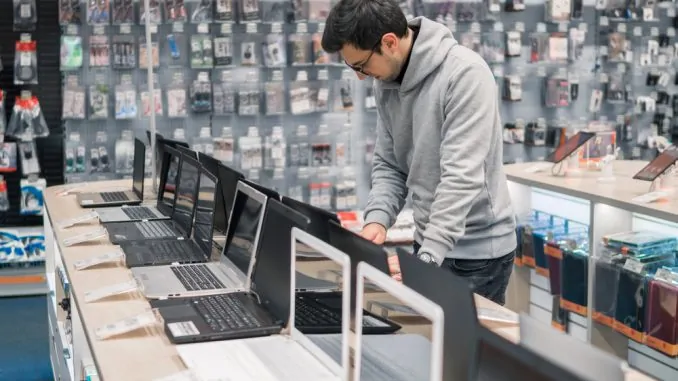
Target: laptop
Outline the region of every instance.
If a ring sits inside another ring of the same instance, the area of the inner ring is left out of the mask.
[[[237,184],[240,179],[244,178],[242,174],[229,168],[224,166],[223,174],[219,172],[220,161],[213,157],[203,153],[198,153],[198,159],[201,165],[210,172],[214,174],[218,177],[219,181],[217,185],[217,191],[219,196],[216,201],[215,208],[215,216],[214,227],[215,233],[225,236],[227,229],[228,219],[232,208],[232,204]],[[224,188],[230,188],[226,191],[231,195],[228,201],[229,208],[226,207],[227,204],[224,198]]]
[[[172,320],[176,311],[181,311],[179,306],[183,307],[183,316],[194,310],[196,315],[193,319],[201,334],[199,337],[191,336],[175,336],[171,331],[167,334],[173,342],[178,343],[229,339],[243,337],[250,337],[255,331],[250,330],[237,330],[227,325],[218,325],[220,321],[229,322],[228,310],[232,308],[233,298],[241,302],[242,296],[252,294],[246,298],[256,299],[256,306],[250,310],[269,311],[265,313],[258,311],[257,316],[272,315],[265,327],[270,328],[272,323],[277,328],[273,332],[265,329],[256,331],[260,334],[279,333],[289,314],[289,298],[290,274],[287,269],[291,266],[288,253],[291,243],[291,231],[294,227],[308,225],[309,219],[274,200],[268,200],[261,235],[262,239],[257,247],[256,266],[253,272],[249,290],[223,295],[217,295],[161,300],[152,302],[153,307],[158,307],[165,321]],[[208,316],[201,313],[201,305],[210,306],[214,311]],[[286,243],[283,247],[277,238],[282,235],[287,236]]]
[[[95,209],[99,217],[100,223],[167,219],[171,218],[174,208],[175,193],[181,157],[179,152],[167,146],[163,155],[161,178],[159,185],[157,202],[155,206],[145,205],[115,207],[99,208]]]
[[[135,138],[134,147],[133,169],[132,178],[132,191],[121,191],[82,193],[77,193],[77,201],[80,206],[84,208],[90,208],[104,206],[138,205],[142,202],[143,198],[145,170],[146,148],[143,142]]]
[[[198,153],[194,150],[188,147],[189,146],[177,145],[176,148],[177,150],[186,155],[195,159],[198,159]]]
[[[558,331],[549,326],[544,324],[525,314],[520,314],[520,344],[529,350],[539,353],[544,357],[575,374],[582,379],[591,380],[622,380],[626,377],[624,370],[625,366],[622,360],[595,347],[580,341],[573,337]]]
[[[290,273],[290,285],[287,289],[288,313],[284,318],[286,327],[278,334],[249,339],[220,341],[207,343],[179,345],[176,348],[184,364],[202,379],[220,379],[225,375],[234,380],[281,381],[311,381],[340,380],[344,381],[349,379],[349,349],[348,345],[349,323],[348,299],[343,301],[346,307],[343,311],[341,337],[340,361],[335,361],[297,329],[294,324],[296,308],[293,296],[295,291],[295,267],[296,247],[302,245],[321,253],[341,267],[346,275],[350,270],[349,258],[345,254],[316,238],[294,227],[292,231],[292,246],[289,255],[292,265],[289,269],[279,269]],[[343,295],[350,295],[350,282],[343,282]]]
[[[190,237],[195,212],[201,168],[198,161],[182,155],[174,203],[174,209],[171,220],[161,220],[126,222],[115,222],[102,224],[108,232],[109,240],[114,244],[120,244],[124,242],[146,240],[151,240],[173,238],[186,239]]]
[[[126,267],[165,265],[176,263],[203,263],[210,260],[213,246],[212,242],[214,217],[216,215],[215,206],[216,200],[222,196],[217,193],[217,180],[215,176],[205,170],[201,170],[200,174],[198,198],[195,209],[195,220],[193,226],[191,239],[176,239],[175,237],[167,239],[136,241],[125,242],[120,245],[121,249],[125,255]]]
[[[477,349],[473,364],[474,372],[472,380],[483,381],[510,381],[519,380],[542,381],[582,381],[605,380],[622,380],[625,378],[615,378],[608,374],[603,378],[583,378],[549,360],[549,359],[523,346],[518,345],[495,333],[484,326],[480,326],[477,341]]]
[[[155,145],[156,159],[163,157],[165,147],[170,147],[175,149],[179,146],[187,147],[189,146],[187,142],[171,139],[165,138],[162,134],[155,132]],[[151,134],[151,130],[146,130],[146,136],[149,142],[149,145],[152,144]],[[161,163],[162,162],[156,161],[156,177],[161,171],[160,167]]]
[[[197,264],[175,264],[167,266],[160,266],[138,267],[132,269],[133,276],[143,285],[143,292],[147,298],[160,299],[179,297],[200,296],[240,291],[249,289],[255,254],[259,240],[267,198],[263,195],[240,181],[237,188],[234,210],[229,221],[229,228],[227,242],[221,254],[219,262],[212,262]]]
[[[269,198],[274,199],[279,201],[281,198],[278,192],[274,190],[261,185],[253,181],[245,179],[241,180],[246,183],[246,184],[267,196]]]
[[[311,224],[306,231],[316,237],[328,243],[330,242],[329,233],[329,223],[334,222],[340,225],[340,221],[337,215],[324,209],[319,208],[306,203],[286,196],[281,197],[283,204],[305,215],[311,219]]]

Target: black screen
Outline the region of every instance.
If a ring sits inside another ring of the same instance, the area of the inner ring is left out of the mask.
[[[145,164],[146,152],[144,143],[140,139],[135,139],[134,148],[133,171],[133,190],[139,199],[143,199],[143,186],[145,174]]]
[[[236,196],[235,204],[231,221],[235,226],[231,228],[233,237],[229,237],[229,243],[227,246],[227,255],[232,262],[245,274],[248,272],[250,260],[254,254],[254,249],[256,242],[256,235],[260,220],[263,216],[263,205],[256,200],[239,191]]]
[[[291,198],[283,196],[282,199],[283,204],[308,217],[311,221],[311,223],[306,230],[310,234],[322,240],[327,243],[330,243],[329,228],[330,221],[339,223],[338,217],[333,213]]]
[[[201,173],[199,186],[198,199],[195,215],[194,236],[195,241],[208,256],[211,252],[212,247],[213,229],[213,219],[215,206],[216,186],[216,182],[215,177],[203,170]]]
[[[589,140],[595,136],[595,133],[585,132],[580,131],[566,141],[564,144],[548,155],[545,161],[549,162],[558,163],[567,158],[568,157]]]
[[[176,190],[181,159],[181,155],[175,150],[170,148],[166,148],[163,160],[167,160],[167,164],[165,168],[162,169],[167,171],[162,174],[161,181],[164,181],[161,192],[159,196],[160,204],[161,205],[171,211],[174,209]]]
[[[336,223],[330,222],[329,226],[330,244],[344,253],[349,256],[351,269],[350,286],[351,294],[350,298],[351,306],[351,316],[355,314],[357,267],[360,262],[365,262],[385,274],[389,274],[389,269],[387,255],[383,248],[371,242],[366,240]]]
[[[181,161],[181,169],[180,169],[176,195],[175,210],[173,218],[185,232],[190,232],[196,202],[200,173],[199,166],[196,160],[193,160],[184,156]]]
[[[210,173],[218,177],[217,188],[217,196],[214,208],[215,213],[214,218],[214,231],[222,234],[226,234],[228,221],[228,216],[230,212],[230,208],[226,210],[225,202],[223,194],[223,183],[226,182],[226,186],[232,186],[231,199],[228,204],[232,206],[232,197],[234,197],[239,177],[236,177],[234,181],[229,179],[228,173],[225,180],[219,173],[219,161],[213,157],[199,152],[199,160],[202,166]],[[235,172],[238,176],[241,174]]]
[[[187,155],[189,157],[196,159],[198,159],[198,155],[197,152],[191,149],[187,146],[181,145],[177,145],[176,148],[179,151],[183,154]]]
[[[512,343],[483,327],[481,331],[477,355],[477,373],[474,379],[480,381],[513,381],[518,380],[541,381],[583,381],[581,378],[564,369],[524,347]]]
[[[255,270],[252,278],[253,282],[253,287],[269,310],[279,319],[285,322],[289,316],[291,280],[290,276],[291,260],[291,231],[293,227],[305,229],[311,222],[308,218],[283,205],[275,200],[268,200],[262,229]]]
[[[220,163],[219,162],[217,169],[218,179],[223,201],[223,205],[224,217],[226,221],[224,225],[224,232],[228,232],[228,219],[229,219],[234,206],[235,199],[238,181],[243,178],[242,174]],[[214,228],[218,230],[218,227]]]
[[[653,181],[660,176],[678,160],[678,147],[672,146],[667,148],[654,159],[646,166],[637,173],[633,178],[646,181]]]

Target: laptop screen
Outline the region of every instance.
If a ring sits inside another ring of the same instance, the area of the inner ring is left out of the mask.
[[[161,183],[164,181],[161,191],[159,195],[160,205],[171,212],[174,208],[179,169],[180,168],[181,156],[178,151],[166,146],[163,160],[167,160],[167,165],[162,169],[167,171],[161,175],[163,176]]]
[[[239,177],[237,177],[233,180],[228,179],[222,180],[222,179],[219,173],[219,161],[215,158],[201,152],[198,155],[200,164],[210,173],[218,177],[217,188],[217,196],[214,209],[215,213],[214,218],[214,231],[221,235],[225,235],[227,231],[228,216],[225,205],[222,187],[222,182],[228,182],[227,186],[232,186],[233,195],[235,191]],[[232,205],[232,200],[228,203]],[[230,208],[227,212],[230,213]]]
[[[231,218],[231,223],[235,222],[235,226],[231,228],[232,236],[226,250],[228,258],[241,270],[243,274],[248,274],[250,262],[255,250],[257,234],[264,211],[264,204],[244,193],[239,191],[236,196],[234,209]]]
[[[175,210],[173,218],[184,232],[190,232],[195,206],[198,183],[200,174],[199,164],[195,160],[182,156],[176,195]]]
[[[145,170],[146,148],[144,143],[140,139],[135,139],[134,148],[133,171],[133,191],[139,199],[143,199],[144,184]]]
[[[212,247],[213,227],[213,223],[215,207],[216,190],[217,184],[214,176],[203,170],[201,171],[197,206],[196,206],[194,230],[194,239],[198,246],[209,256],[211,252]]]
[[[329,225],[330,221],[336,222],[338,224],[339,220],[336,214],[330,212],[300,201],[284,196],[282,198],[283,204],[306,216],[311,220],[311,224],[305,230],[309,233],[325,242],[330,243]]]
[[[227,221],[229,219],[233,209],[239,180],[244,177],[242,174],[223,164],[219,163],[217,170],[219,182],[219,186],[221,190],[223,200],[225,217]],[[224,231],[228,231],[228,221],[226,222]]]

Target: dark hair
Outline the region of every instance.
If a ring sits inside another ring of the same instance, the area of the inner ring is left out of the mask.
[[[384,34],[393,33],[399,38],[406,37],[408,28],[407,19],[396,0],[340,0],[331,10],[326,20],[322,43],[323,50],[329,53],[337,53],[346,43],[362,50],[372,50]]]

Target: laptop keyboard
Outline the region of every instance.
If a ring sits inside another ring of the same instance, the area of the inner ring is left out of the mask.
[[[188,291],[206,290],[221,289],[226,287],[221,281],[219,281],[209,268],[204,264],[197,264],[193,265],[172,266],[170,267],[174,274],[181,282]]]
[[[196,248],[190,241],[182,240],[161,241],[153,242],[153,257],[156,262],[164,263],[171,262],[189,262],[199,257],[195,253]]]
[[[117,192],[104,192],[100,193],[100,195],[104,201],[105,202],[121,202],[129,200],[125,192],[119,191]]]
[[[219,332],[261,327],[265,323],[261,321],[250,311],[246,307],[241,298],[246,296],[239,294],[223,294],[199,298],[194,301],[194,306],[198,312],[205,320],[215,332]]]
[[[125,214],[133,220],[142,220],[151,219],[156,217],[156,215],[150,208],[146,207],[129,207],[122,209]]]
[[[336,326],[340,326],[342,318],[340,309],[332,309],[312,299],[301,295],[297,295],[295,303],[295,325],[302,327],[313,327]],[[363,314],[363,327],[390,327],[387,323],[368,315]]]
[[[170,228],[170,224],[166,221],[149,221],[147,222],[139,222],[135,224],[145,238],[158,238],[171,237],[176,236],[176,233]]]

